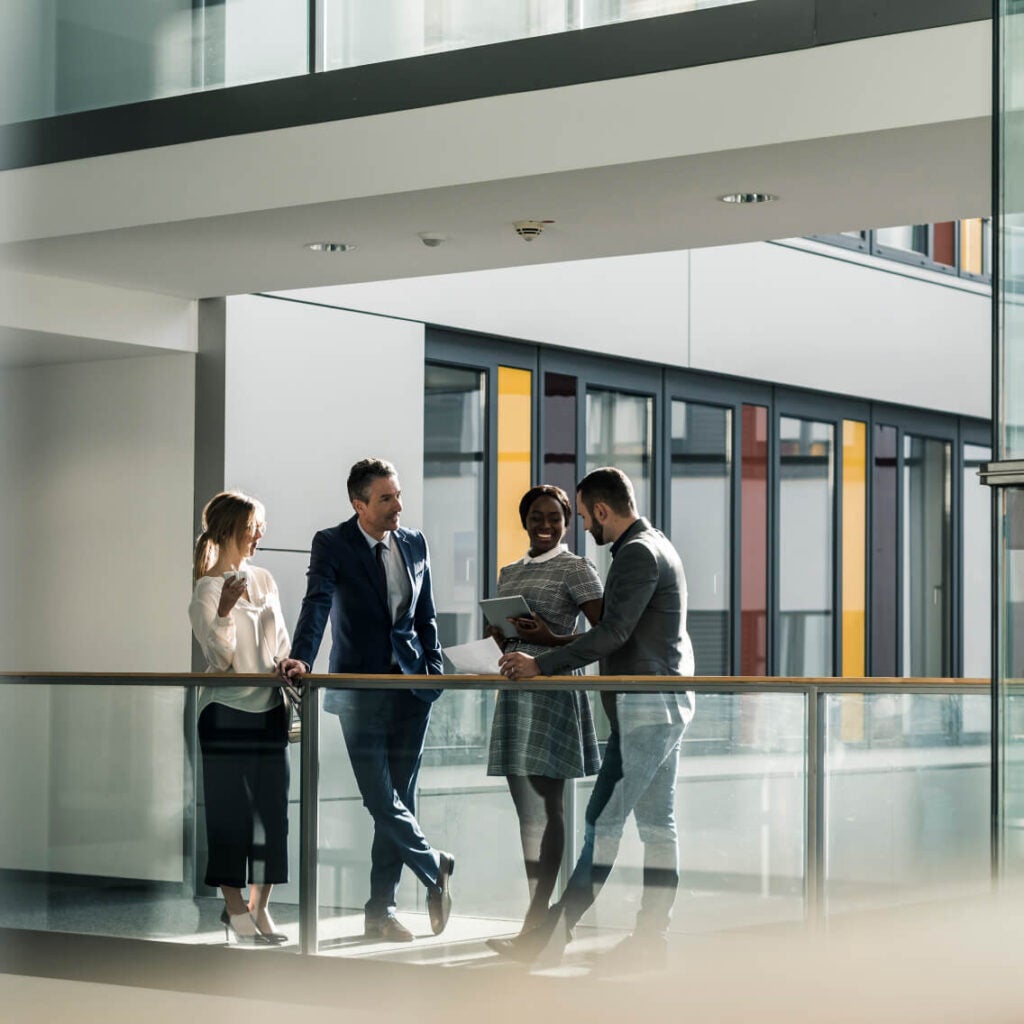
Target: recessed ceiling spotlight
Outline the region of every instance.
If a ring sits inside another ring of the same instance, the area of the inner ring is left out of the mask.
[[[324,242],[312,242],[305,245],[306,249],[315,252],[333,254],[353,252],[357,247],[355,244],[323,241]]]
[[[735,193],[727,194],[718,197],[720,202],[735,204],[758,204],[770,202],[778,200],[778,196],[770,193],[750,192]]]
[[[420,232],[418,236],[426,247],[438,247],[445,243],[449,238],[446,234],[439,232]]]

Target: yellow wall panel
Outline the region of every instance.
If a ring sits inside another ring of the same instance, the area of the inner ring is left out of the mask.
[[[532,371],[506,367],[498,367],[497,446],[498,450],[497,471],[497,564],[500,568],[522,557],[527,547],[527,541],[518,514],[519,500],[532,485],[531,473],[532,439]]]
[[[842,456],[843,502],[842,517],[842,658],[841,674],[845,677],[863,677],[866,673],[866,483],[867,462],[866,424],[858,421],[844,421]],[[857,696],[842,700],[841,734],[843,741],[860,741],[864,734],[863,697]]]
[[[982,242],[982,219],[970,219],[960,221],[961,261],[961,269],[966,272],[980,275],[983,271]]]

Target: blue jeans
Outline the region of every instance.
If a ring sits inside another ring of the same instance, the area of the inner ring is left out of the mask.
[[[623,733],[613,728],[585,815],[586,826],[583,847],[565,891],[557,905],[564,912],[568,925],[574,926],[596,899],[612,868],[627,818],[633,812],[644,848],[643,895],[635,930],[651,937],[666,935],[679,882],[678,859],[678,838],[674,815],[674,803],[681,739],[685,726],[681,723],[638,726]]]
[[[374,834],[371,852],[370,897],[364,908],[368,918],[381,918],[394,910],[403,865],[408,865],[422,882],[430,888],[436,887],[440,859],[423,834],[415,817],[415,791],[431,706],[407,691],[342,691],[343,708],[338,714],[356,781],[365,806],[374,820]]]

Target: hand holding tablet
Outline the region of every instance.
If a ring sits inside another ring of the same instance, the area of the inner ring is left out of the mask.
[[[499,630],[507,637],[522,637],[513,624],[508,620],[512,618],[528,618],[533,616],[528,604],[522,595],[481,600],[479,604],[489,625]]]

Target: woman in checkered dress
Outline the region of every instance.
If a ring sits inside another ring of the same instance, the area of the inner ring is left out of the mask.
[[[546,914],[561,862],[565,839],[564,802],[565,780],[595,774],[601,764],[588,696],[583,692],[551,690],[501,691],[496,702],[490,742],[488,775],[505,775],[517,812],[531,900],[523,926],[524,930],[536,925]],[[524,558],[500,570],[497,592],[499,596],[524,595],[534,616],[513,620],[521,638],[507,638],[492,631],[502,648],[532,654],[572,641],[581,611],[592,624],[600,619],[604,589],[593,563],[569,552],[563,541],[572,513],[567,495],[559,488],[544,484],[527,491],[520,503],[520,517],[531,544]]]

